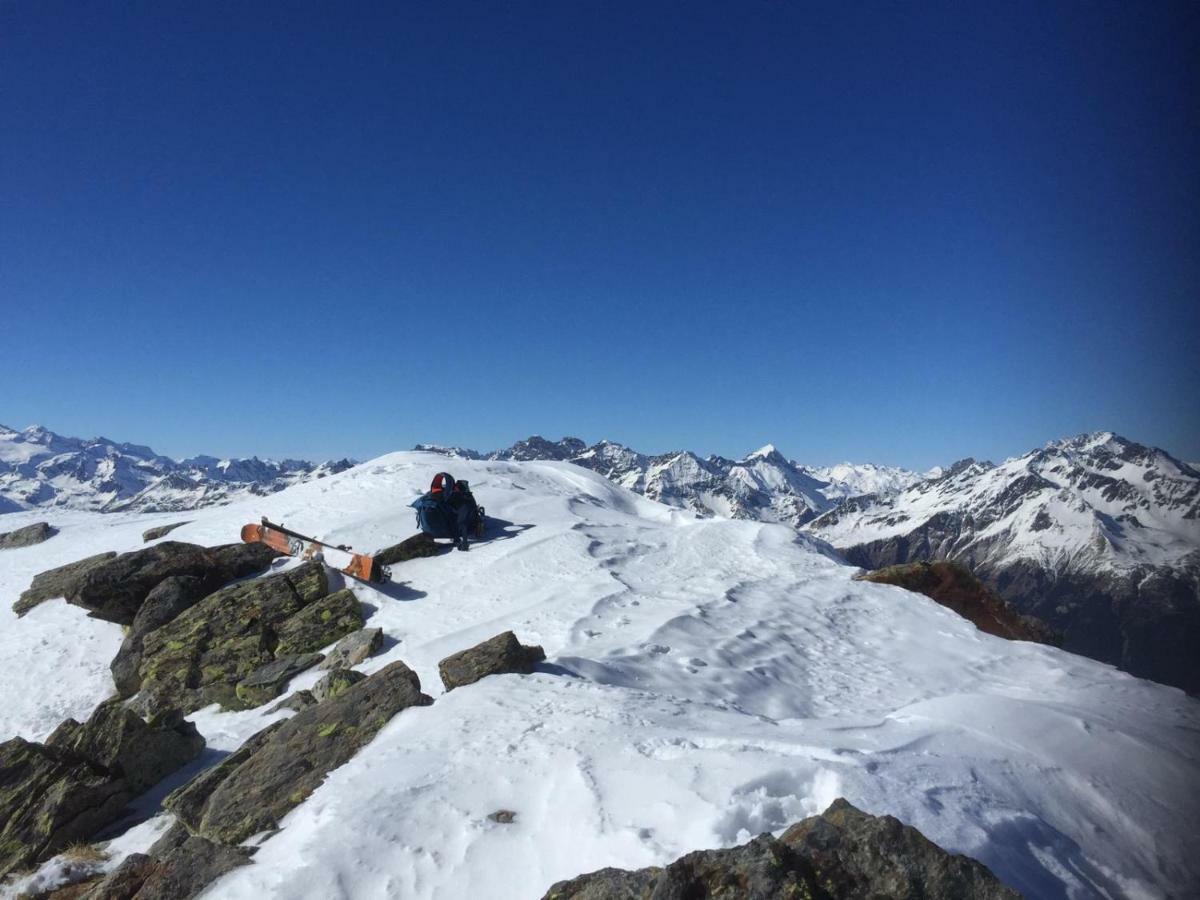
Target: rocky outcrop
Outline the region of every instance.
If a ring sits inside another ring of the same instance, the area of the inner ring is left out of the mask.
[[[296,675],[312,667],[321,661],[323,657],[318,652],[305,654],[280,656],[257,670],[238,683],[235,690],[238,700],[248,708],[260,705],[278,697],[291,679]]]
[[[30,588],[23,592],[13,605],[13,609],[20,617],[45,600],[71,595],[76,590],[89,571],[117,556],[115,551],[102,553],[40,573],[33,578]]]
[[[350,668],[361,663],[379,650],[382,645],[383,633],[381,628],[364,628],[341,639],[320,664],[320,668],[327,669]]]
[[[470,684],[490,675],[509,673],[529,674],[533,672],[535,665],[545,659],[545,654],[541,646],[528,646],[520,644],[513,632],[507,631],[466,650],[454,654],[439,662],[439,674],[447,691]]]
[[[237,685],[280,657],[304,655],[363,627],[361,606],[347,589],[329,595],[326,573],[321,563],[311,562],[282,573],[230,586],[207,596],[164,625],[144,636],[140,667],[141,691],[134,703],[145,712],[174,707],[190,711],[215,702],[229,709],[242,709],[253,703],[238,696]]]
[[[87,609],[92,617],[130,626],[145,599],[157,585],[172,576],[199,577],[210,591],[231,581],[265,570],[279,553],[261,544],[233,544],[210,548],[178,542],[167,541],[144,549],[120,555],[87,571],[67,597],[68,602]]]
[[[67,719],[43,744],[15,738],[0,745],[0,875],[48,858],[70,844],[91,838],[95,832],[119,818],[130,800],[199,754],[205,743],[192,724],[176,716],[167,716],[150,725],[128,710],[112,702],[100,705],[85,724]]]
[[[300,690],[293,693],[269,709],[267,713],[272,713],[287,709],[297,712],[314,705],[318,702],[311,691],[305,690]]]
[[[0,549],[20,548],[34,545],[45,541],[58,532],[46,522],[40,522],[8,532],[0,533]]]
[[[1019,894],[1001,883],[984,865],[967,857],[947,853],[915,830],[889,816],[875,817],[859,811],[844,800],[837,800],[823,813],[792,826],[778,840],[766,833],[737,848],[693,852],[664,867],[629,871],[609,868],[553,885],[542,900],[648,900],[652,898],[709,898],[713,900],[783,900],[793,898],[816,900],[849,900],[867,897],[906,898],[910,900],[1019,900]]]
[[[330,700],[304,710],[289,719],[266,728],[215,767],[168,796],[164,803],[194,835],[233,846],[260,832],[276,829],[280,819],[317,789],[329,772],[346,762],[398,713],[409,707],[427,705],[433,701],[421,692],[418,677],[403,662],[394,662]]]
[[[148,542],[163,537],[172,531],[189,523],[187,520],[179,522],[153,527],[143,532],[143,541]]]
[[[311,694],[316,702],[323,702],[338,696],[354,685],[367,677],[363,673],[346,668],[333,670],[323,677],[313,686]]]
[[[141,687],[140,671],[144,639],[147,634],[165,625],[194,605],[209,592],[204,579],[194,576],[170,576],[161,582],[151,591],[142,604],[110,667],[119,696],[132,697]]]
[[[860,580],[897,586],[922,594],[970,621],[986,633],[1007,639],[1032,641],[1058,646],[1062,638],[1037,618],[1020,614],[1012,605],[995,594],[963,566],[953,562],[939,561],[891,566],[861,575]]]
[[[374,556],[376,563],[381,566],[393,564],[414,559],[435,556],[442,552],[444,548],[428,535],[420,533],[392,546],[379,551]]]

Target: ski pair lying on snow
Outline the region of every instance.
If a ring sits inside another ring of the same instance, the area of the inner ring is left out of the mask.
[[[246,524],[241,531],[241,539],[247,543],[259,542],[287,555],[309,559],[316,557],[323,548],[337,551],[350,555],[350,562],[339,570],[343,573],[359,580],[378,583],[390,580],[389,567],[379,565],[373,556],[354,552],[349,546],[329,544],[286,528],[281,524],[270,523],[264,516],[260,524]]]

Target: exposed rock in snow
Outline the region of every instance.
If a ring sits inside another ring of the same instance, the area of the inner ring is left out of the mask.
[[[40,573],[34,577],[30,587],[24,591],[13,605],[13,609],[18,616],[23,615],[40,603],[49,599],[71,595],[78,589],[84,577],[89,571],[110,560],[117,555],[114,551],[108,551]]]
[[[39,522],[15,530],[10,532],[0,533],[0,549],[14,548],[31,546],[43,542],[53,536],[57,532],[47,522]]]
[[[780,900],[803,897],[818,900],[857,900],[864,897],[919,898],[926,900],[1020,900],[1020,894],[1000,882],[984,865],[966,857],[947,853],[916,830],[889,816],[872,817],[840,798],[823,813],[790,826],[778,840],[767,833],[735,848],[693,852],[663,867],[651,867],[632,872],[610,868],[553,885],[542,900],[641,900],[645,898],[736,898],[740,900]]]
[[[266,495],[296,483],[341,472],[353,465],[348,459],[317,464],[300,460],[220,459],[204,455],[178,461],[159,455],[146,446],[115,442],[103,437],[88,440],[61,436],[38,425],[18,431],[0,425],[0,513],[23,509],[51,507],[105,511],[137,510],[142,512],[187,510],[227,502],[248,494]]]
[[[146,530],[143,534],[143,541],[146,542],[160,538],[168,534],[172,531],[189,523],[186,521],[157,526]]]
[[[452,655],[439,662],[438,669],[446,691],[474,683],[490,675],[510,673],[521,674],[531,674],[537,663],[545,659],[544,650],[539,646],[522,645],[512,631],[506,631],[475,646]]]
[[[339,641],[320,664],[321,669],[350,668],[363,662],[382,647],[383,633],[381,628],[365,628],[346,636]]]

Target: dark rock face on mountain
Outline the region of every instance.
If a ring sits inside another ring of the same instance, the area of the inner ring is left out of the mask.
[[[301,711],[288,720],[266,728],[215,767],[203,773],[168,797],[165,804],[193,834],[225,845],[235,845],[260,832],[274,829],[283,815],[302,802],[321,784],[327,773],[345,763],[395,715],[408,707],[428,705],[433,701],[421,692],[418,676],[401,662],[395,662],[324,702]]]
[[[843,800],[837,800],[822,814],[793,825],[778,840],[766,833],[737,848],[693,852],[664,867],[627,871],[609,868],[553,885],[542,900],[666,900],[670,898],[709,898],[713,900],[790,900],[795,897],[816,900],[857,900],[861,898],[906,898],[910,900],[1019,900],[1019,894],[1001,883],[985,866],[964,856],[949,854],[910,827],[889,816],[877,817],[863,813]]]
[[[167,707],[192,711],[215,701],[228,709],[247,708],[253,697],[238,697],[238,684],[282,656],[309,654],[364,626],[360,605],[348,589],[330,595],[323,565],[313,562],[282,573],[234,585],[208,595],[165,624],[144,636],[139,673],[142,689],[135,703],[148,714]]]
[[[531,674],[536,664],[546,658],[542,647],[522,645],[512,631],[506,631],[473,647],[454,654],[439,662],[439,674],[447,691],[470,684],[490,675],[508,673]]]
[[[113,552],[105,552],[59,567],[41,573],[35,576],[29,589],[23,592],[12,607],[19,617],[46,600],[70,595],[76,591],[86,575],[90,570],[114,558],[117,554]]]
[[[70,603],[86,608],[93,617],[130,626],[150,592],[168,577],[185,576],[201,579],[209,591],[233,580],[263,571],[279,553],[262,544],[233,544],[207,548],[192,544],[168,541],[140,550],[123,554],[89,569],[80,579],[67,599]]]
[[[134,510],[147,512],[188,510],[231,501],[241,496],[270,494],[296,483],[341,472],[355,464],[346,459],[318,464],[299,460],[219,459],[205,455],[178,461],[159,455],[146,446],[111,441],[102,437],[87,440],[62,436],[36,425],[18,432],[0,425],[0,445],[9,450],[0,464],[0,512],[48,506],[106,511]]]
[[[0,745],[0,875],[50,857],[71,843],[88,840],[95,832],[122,816],[127,802],[202,752],[204,741],[193,725],[172,714],[148,725],[129,710],[110,702],[99,707],[85,724],[67,719],[43,744],[15,738]]]
[[[1012,640],[1022,640],[1058,645],[1062,639],[1039,619],[1021,614],[1010,604],[998,596],[961,565],[949,562],[918,562],[882,568],[861,576],[862,580],[901,587],[925,595],[970,621],[986,633]]]
[[[1193,649],[1200,641],[1200,472],[1164,453],[1105,432],[1057,442],[997,466],[966,459],[938,478],[922,482],[892,497],[858,497],[817,518],[805,529],[837,547],[850,563],[872,569],[918,561],[953,560],[966,566],[1021,613],[1034,616],[1062,635],[1065,649],[1118,665],[1133,674],[1200,693],[1200,658]]]
[[[58,532],[46,522],[40,522],[8,532],[0,533],[0,549],[17,548],[31,546],[45,541]]]

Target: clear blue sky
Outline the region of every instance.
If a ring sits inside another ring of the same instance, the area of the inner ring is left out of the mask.
[[[0,422],[147,443],[161,452],[364,457],[424,440],[493,448],[532,433],[616,439],[650,452],[680,447],[735,456],[768,441],[804,461],[869,460],[922,467],[966,455],[1002,457],[1078,431],[1108,429],[1200,459],[1200,91],[1200,4],[1190,3],[741,3],[350,4],[9,1],[0,10]]]

